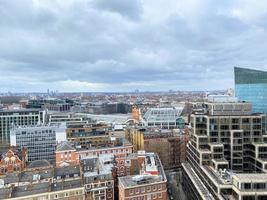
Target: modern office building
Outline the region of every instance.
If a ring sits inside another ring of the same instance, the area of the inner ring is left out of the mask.
[[[129,155],[137,158],[136,162],[132,162],[134,158],[127,159],[125,165],[129,166],[129,170],[135,171],[134,175],[123,176],[118,178],[118,182],[119,200],[142,199],[147,199],[166,200],[168,199],[167,190],[167,180],[161,163],[159,158],[158,158],[157,154],[153,153],[147,153],[143,151],[140,151],[136,154]]]
[[[235,96],[239,98],[239,100],[244,101],[251,102],[252,104],[253,112],[258,113],[263,113],[267,114],[267,72],[265,71],[256,70],[243,68],[236,67],[234,68],[235,82]]]
[[[20,110],[4,110],[0,111],[0,146],[9,146],[10,144],[10,130],[12,126],[20,126],[35,125],[44,123],[44,118],[45,112],[42,111],[38,109],[22,109]]]
[[[38,160],[46,160],[51,162],[51,163],[55,162],[56,139],[56,136],[55,127],[49,126],[17,126],[12,129],[10,135],[11,146],[18,146],[18,148],[23,149],[21,148],[26,148],[28,153],[28,161],[30,162]]]
[[[70,112],[49,112],[47,116],[48,116],[46,120],[47,120],[48,124],[52,125],[56,125],[64,123],[68,128],[68,126],[77,125],[84,125],[89,123],[90,121],[86,114]]]
[[[99,124],[90,124],[92,125],[88,125],[82,126],[84,125],[78,126],[70,127],[66,129],[67,139],[70,142],[83,149],[88,149],[94,146],[98,146],[98,147],[102,146],[106,146],[107,144],[111,144],[112,142],[108,132],[109,127],[105,125]]]
[[[202,110],[198,109],[191,116],[192,135],[188,145],[188,163],[182,164],[183,179],[182,183],[189,200],[193,199],[212,200],[260,200],[267,199],[267,187],[266,183],[267,171],[267,145],[266,140],[267,136],[265,130],[265,120],[266,116],[263,114],[253,114],[250,103],[242,102],[232,102],[219,100],[219,102],[214,101],[210,102],[202,103]]]

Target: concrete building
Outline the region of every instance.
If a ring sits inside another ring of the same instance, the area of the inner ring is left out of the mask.
[[[266,184],[263,183],[267,176],[266,172],[267,166],[266,155],[267,151],[265,123],[265,114],[252,114],[251,104],[244,102],[230,101],[221,101],[217,102],[215,101],[202,104],[202,110],[199,109],[191,115],[192,136],[188,146],[188,163],[182,164],[183,174],[183,186],[189,199],[241,200],[251,200],[267,199],[266,188]]]
[[[28,156],[28,161],[31,162],[37,160],[47,160],[52,163],[55,162],[56,139],[55,127],[51,126],[17,126],[12,129],[10,135],[11,146],[16,146],[21,149],[24,148],[28,149],[27,150]]]
[[[170,130],[166,129],[148,128],[131,127],[126,130],[126,138],[133,144],[133,148],[135,152],[140,150],[144,150],[147,152],[153,152],[157,153],[165,169],[171,169],[180,168],[182,162],[185,162],[186,158],[186,146],[189,139],[189,135],[182,130]]]
[[[167,190],[167,180],[162,166],[160,160],[156,154],[152,153],[139,152],[134,156],[138,157],[138,165],[140,169],[139,173],[135,175],[129,176],[119,177],[118,180],[119,200],[142,199],[155,199],[166,200],[168,199]]]
[[[21,109],[19,110],[1,110],[0,113],[0,145],[1,147],[10,145],[10,131],[11,127],[15,125],[20,126],[35,125],[39,124],[44,123],[45,116],[45,112],[42,111],[38,109]]]

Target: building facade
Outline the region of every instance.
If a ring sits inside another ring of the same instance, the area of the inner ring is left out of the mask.
[[[51,126],[19,126],[13,128],[10,135],[11,145],[16,146],[21,149],[26,147],[28,154],[28,161],[31,162],[37,160],[47,160],[52,163],[55,162],[56,139],[56,136],[55,127]]]
[[[182,168],[183,178],[182,183],[188,199],[233,200],[252,200],[267,199],[266,190],[266,185],[262,184],[264,178],[256,178],[258,177],[267,177],[266,171],[267,167],[266,158],[267,149],[265,123],[265,115],[261,114],[253,114],[251,104],[243,102],[207,102],[202,105],[202,111],[199,109],[191,115],[192,136],[188,145],[188,163],[182,164]]]
[[[267,72],[265,71],[255,70],[243,68],[236,67],[234,68],[235,80],[235,95],[242,101],[246,101],[252,103],[253,112],[258,113],[263,113],[267,114]]]
[[[45,112],[42,111],[38,109],[24,109],[20,110],[4,110],[0,111],[0,146],[9,146],[10,144],[10,130],[14,125],[17,126],[37,125],[38,124],[44,123],[44,118]]]
[[[22,151],[16,151],[16,149],[10,149],[1,156],[0,163],[0,175],[8,174],[14,172],[20,172],[26,168],[27,158],[27,152],[25,148],[23,148]]]
[[[89,125],[87,126],[80,126],[70,127],[66,129],[67,139],[70,142],[75,144],[76,146],[80,146],[81,149],[88,149],[94,146],[105,146],[112,143],[109,135],[108,128],[106,125]]]
[[[186,158],[186,146],[189,140],[190,135],[180,130],[171,130],[163,129],[165,130],[154,128],[149,128],[129,127],[126,131],[126,138],[133,144],[133,148],[135,152],[140,150],[144,150],[147,152],[153,152],[157,153],[165,169],[172,169],[181,167],[181,163],[185,162]]]
[[[134,155],[137,157],[137,164],[136,169],[139,165],[139,171],[134,175],[119,177],[118,182],[119,200],[143,199],[147,199],[166,200],[168,199],[167,190],[167,180],[162,166],[160,160],[156,154],[152,153],[148,153],[141,151]]]
[[[85,199],[92,200],[100,200],[98,199],[107,200],[114,200],[114,189],[113,164],[114,156],[112,155],[102,155],[98,157],[92,157],[82,158],[81,160],[81,164],[84,180],[85,195]]]

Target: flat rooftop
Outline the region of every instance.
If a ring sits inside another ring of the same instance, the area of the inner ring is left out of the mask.
[[[266,182],[267,178],[267,174],[263,173],[242,173],[238,174],[238,173],[233,175],[233,178],[241,182]]]
[[[145,156],[146,160],[146,165],[144,170],[148,172],[143,174],[131,176],[119,177],[119,181],[123,186],[125,188],[136,186],[151,184],[167,181],[164,170],[158,157],[157,154],[151,153],[143,153],[145,154],[139,153],[135,153],[127,156],[127,158],[131,157],[132,158],[136,158],[139,156],[137,155],[144,156]],[[158,174],[157,175],[147,174],[151,171],[153,171],[156,170]]]
[[[123,186],[125,188],[136,186],[138,186],[150,184],[159,183],[164,181],[162,175],[155,175],[157,176],[149,175],[137,175],[135,176],[131,176],[119,177],[119,181]]]

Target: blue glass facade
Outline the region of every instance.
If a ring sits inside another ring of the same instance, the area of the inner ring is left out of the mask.
[[[252,103],[253,112],[262,113],[263,113],[267,114],[267,72],[256,70],[255,70],[240,68],[235,67],[234,72],[235,70],[235,94],[238,99],[242,101],[246,101]]]

